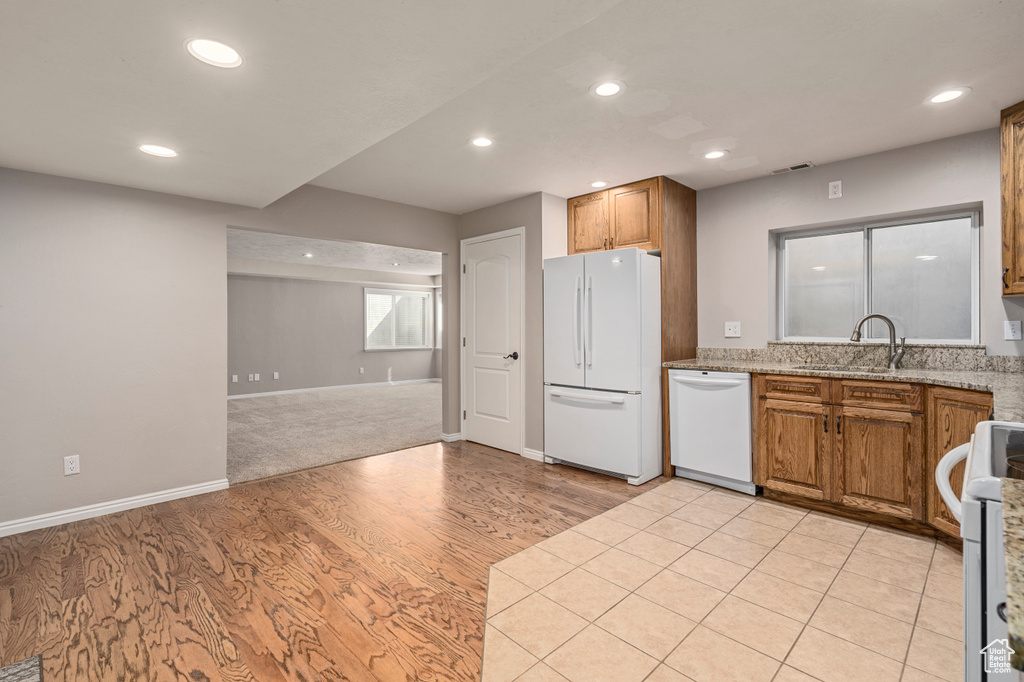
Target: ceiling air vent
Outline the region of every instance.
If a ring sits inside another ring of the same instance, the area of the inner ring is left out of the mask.
[[[770,175],[782,174],[814,167],[814,164],[810,162],[803,162],[791,166],[779,168],[769,171]]]

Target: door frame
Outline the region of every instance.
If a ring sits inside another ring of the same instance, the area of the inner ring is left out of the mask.
[[[460,405],[460,431],[462,440],[468,440],[465,413],[466,348],[464,342],[466,335],[465,325],[466,315],[466,261],[465,252],[468,245],[491,241],[512,236],[519,236],[520,256],[520,333],[519,344],[521,376],[520,387],[520,440],[518,454],[524,457],[525,439],[525,405],[526,361],[523,349],[525,345],[525,237],[525,226],[519,227],[460,240]]]

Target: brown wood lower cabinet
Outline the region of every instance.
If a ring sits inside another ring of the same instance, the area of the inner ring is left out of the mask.
[[[924,489],[922,485],[923,451],[923,415],[897,411],[838,406],[833,408],[835,413],[832,502],[907,519],[924,519]]]
[[[761,404],[758,435],[760,485],[767,488],[819,500],[829,500],[831,479],[830,437],[827,431],[830,409],[827,405],[765,398]]]
[[[990,418],[993,403],[991,394],[973,391],[940,387],[928,387],[926,395],[926,406],[928,417],[927,455],[926,459],[927,519],[931,525],[952,535],[959,535],[959,524],[942,501],[934,480],[934,473],[939,461],[946,453],[959,445],[969,442],[977,424]],[[951,472],[951,486],[958,497],[961,492],[965,465],[962,461]]]
[[[938,460],[950,449],[969,440],[977,423],[990,417],[992,394],[923,385],[775,375],[754,375],[755,397],[755,483],[770,491],[814,501],[817,509],[823,504],[852,513],[887,517],[911,523],[924,522],[950,535],[958,535],[958,526],[940,499],[933,477]],[[961,464],[953,487],[958,494],[963,469]]]

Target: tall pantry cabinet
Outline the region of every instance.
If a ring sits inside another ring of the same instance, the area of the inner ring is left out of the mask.
[[[625,248],[636,248],[660,253],[662,261],[662,361],[695,358],[697,344],[696,191],[666,177],[660,176],[568,199],[568,254]],[[665,475],[671,475],[667,385],[667,370],[663,370],[663,465]]]

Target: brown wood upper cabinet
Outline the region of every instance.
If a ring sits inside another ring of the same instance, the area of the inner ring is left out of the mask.
[[[661,249],[662,243],[664,179],[659,177],[645,180],[574,198],[568,200],[568,241],[570,254],[620,248]]]
[[[1024,101],[1001,111],[1001,166],[1003,295],[1024,295]]]
[[[568,200],[568,214],[569,236],[568,245],[570,254],[591,252],[608,249],[609,230],[608,191],[602,191]]]

